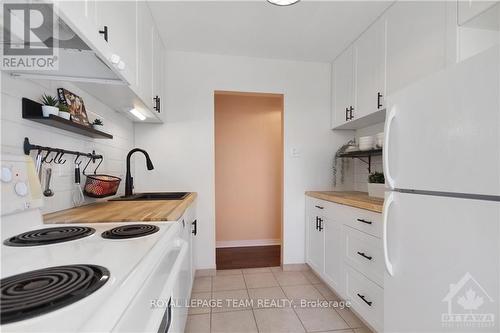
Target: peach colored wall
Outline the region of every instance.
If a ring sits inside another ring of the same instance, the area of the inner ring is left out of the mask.
[[[281,239],[282,199],[282,129],[283,99],[282,95],[262,94],[215,93],[215,180],[216,214],[216,241],[223,241]]]

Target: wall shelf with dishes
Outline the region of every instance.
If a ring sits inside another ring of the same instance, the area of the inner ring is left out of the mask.
[[[93,138],[108,139],[112,139],[113,135],[96,129],[89,124],[89,125],[82,124],[71,120],[66,119],[55,114],[51,114],[46,117],[44,117],[41,104],[27,98],[22,98],[22,115],[23,119],[34,121],[49,126],[54,127],[89,137]]]

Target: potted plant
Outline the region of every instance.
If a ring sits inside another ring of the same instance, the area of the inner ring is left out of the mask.
[[[71,118],[70,110],[68,106],[65,104],[59,103],[59,110],[58,115],[63,118],[67,120],[70,120]]]
[[[374,197],[384,198],[385,184],[385,178],[383,173],[379,172],[374,172],[369,175],[368,180],[368,192],[369,196]]]
[[[92,122],[92,127],[95,129],[99,129],[100,131],[99,127],[101,126],[102,128],[103,124],[103,121],[101,119],[97,118]]]
[[[43,117],[48,117],[52,114],[57,116],[59,112],[59,108],[57,107],[58,103],[58,99],[55,97],[49,95],[43,94],[41,100]]]

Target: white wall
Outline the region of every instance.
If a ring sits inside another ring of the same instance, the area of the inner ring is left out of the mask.
[[[105,157],[98,172],[116,175],[123,179],[120,189],[123,193],[125,169],[125,158],[128,151],[133,145],[133,126],[132,122],[73,85],[61,82],[34,81],[11,78],[8,74],[1,73],[1,154],[24,154],[22,149],[24,137],[28,137],[33,144],[41,145],[86,152],[90,152],[94,149]],[[21,98],[25,97],[37,101],[43,93],[57,96],[58,87],[65,88],[82,97],[88,112],[94,113],[104,120],[105,130],[114,136],[113,140],[105,139],[94,139],[37,123],[29,120],[22,119]],[[44,199],[44,213],[73,207],[72,196],[74,188],[74,156],[62,156],[68,161],[60,167],[52,164],[53,172],[51,189],[55,192],[55,196]],[[89,171],[94,171],[90,163]],[[83,174],[80,180],[85,181]],[[95,200],[87,198],[87,202]],[[33,151],[32,156],[37,154]]]
[[[215,268],[215,218],[214,183],[214,90],[255,92],[283,93],[285,97],[284,118],[284,164],[284,225],[283,229],[284,249],[283,264],[304,263],[305,233],[304,191],[314,189],[318,190],[329,189],[332,183],[331,168],[334,153],[340,145],[346,141],[345,133],[334,133],[330,129],[330,65],[325,63],[298,62],[178,52],[167,53],[166,99],[162,100],[167,120],[165,124],[155,125],[140,124],[135,126],[136,146],[147,149],[155,165],[154,171],[147,171],[142,159],[136,160],[136,173],[135,182],[137,190],[185,190],[198,192],[198,218],[199,232],[197,237],[195,266],[199,268]],[[291,148],[296,148],[301,156],[295,158],[291,156]]]

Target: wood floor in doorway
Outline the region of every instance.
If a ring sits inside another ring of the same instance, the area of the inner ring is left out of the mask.
[[[280,266],[280,245],[274,245],[272,246],[263,246],[241,247],[219,248],[216,249],[216,264],[218,270],[229,269],[251,268]]]

